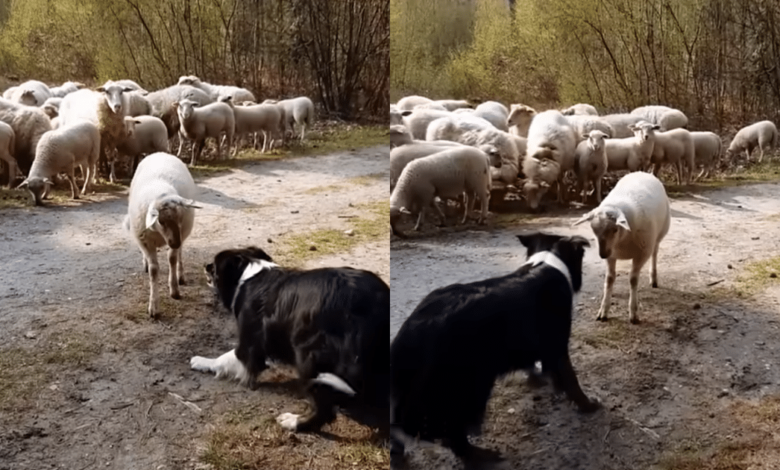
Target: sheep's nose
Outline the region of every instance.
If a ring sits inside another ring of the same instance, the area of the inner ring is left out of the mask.
[[[119,113],[121,111],[122,107],[122,106],[118,104],[113,106],[113,110],[115,113]]]
[[[610,258],[609,257],[611,253],[608,251],[600,251],[599,253],[601,258],[604,259]]]

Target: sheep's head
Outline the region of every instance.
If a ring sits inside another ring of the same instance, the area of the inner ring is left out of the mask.
[[[31,106],[37,106],[37,100],[33,90],[24,90],[21,95],[19,102],[24,105]]]
[[[604,147],[606,138],[609,138],[609,136],[603,132],[598,130],[593,130],[586,134],[581,135],[587,139],[589,147],[595,152],[601,151]]]
[[[510,112],[507,121],[507,126],[517,126],[520,128],[527,128],[537,113],[533,108],[522,104],[512,104],[510,107]]]
[[[523,191],[530,209],[535,211],[539,208],[542,198],[550,188],[550,184],[543,180],[531,179],[527,179],[523,185]]]
[[[184,121],[190,118],[194,112],[194,108],[198,106],[197,102],[190,100],[186,99],[173,103],[172,105],[177,111],[180,120]]]
[[[649,140],[654,138],[655,132],[661,130],[660,126],[650,123],[646,121],[640,121],[635,124],[629,127],[629,128],[639,140],[641,142]]]
[[[404,125],[395,124],[397,125],[391,125],[389,129],[389,135],[391,147],[395,147],[412,143],[413,139],[411,134]]]
[[[32,177],[24,180],[17,188],[26,188],[32,194],[35,206],[41,206],[43,197],[48,191],[53,182],[48,178]]]
[[[53,104],[47,103],[48,104],[44,104],[41,108],[46,115],[51,119],[57,118],[58,114],[58,107]]]
[[[146,228],[157,232],[163,237],[167,245],[173,249],[177,249],[181,247],[182,242],[180,225],[185,210],[192,208],[202,208],[193,201],[176,195],[157,200],[148,208],[146,216]]]
[[[180,76],[179,80],[177,84],[180,85],[186,85],[195,86],[200,83],[200,79],[196,76],[192,75],[188,76]]]
[[[499,151],[495,146],[488,144],[484,144],[477,147],[481,150],[489,157],[490,166],[497,168],[501,168],[502,164],[502,160],[501,155]]]
[[[232,94],[227,96],[223,96],[219,98],[219,101],[227,104],[232,107],[234,106]]]
[[[390,221],[391,229],[392,233],[401,238],[405,238],[405,235],[397,227],[404,213],[405,214],[409,215],[413,214],[409,210],[404,207],[396,208],[398,207],[390,207]]]
[[[589,221],[593,232],[597,237],[599,248],[599,254],[602,259],[607,259],[611,257],[615,246],[621,242],[624,238],[630,236],[630,226],[624,214],[619,208],[609,207],[597,207],[572,224],[577,225]]]
[[[103,94],[109,107],[115,114],[119,114],[123,112],[123,103],[124,99],[123,94],[133,91],[133,88],[122,86],[110,81],[109,81],[95,90]]]
[[[128,138],[133,136],[135,132],[135,126],[142,122],[134,118],[129,116],[124,118],[125,132],[125,136]]]

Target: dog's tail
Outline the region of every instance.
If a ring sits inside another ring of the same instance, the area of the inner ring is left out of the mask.
[[[320,373],[316,378],[312,380],[313,383],[317,383],[327,385],[337,390],[350,396],[354,396],[356,393],[344,380],[334,374],[330,373]]]

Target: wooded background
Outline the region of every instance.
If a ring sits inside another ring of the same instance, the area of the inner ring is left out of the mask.
[[[389,3],[385,0],[0,0],[0,76],[18,80],[34,79],[57,84],[67,80],[98,84],[110,79],[130,78],[151,90],[175,84],[180,76],[193,74],[208,82],[247,87],[260,99],[307,95],[320,104],[325,112],[344,119],[366,116],[386,118],[389,99]]]
[[[690,118],[691,128],[721,130],[763,119],[780,120],[780,1],[774,0],[481,0],[391,0],[391,97],[393,101],[407,94],[421,94],[435,98],[496,99],[505,103],[523,103],[543,109],[582,102],[590,103],[607,112],[625,111],[644,104],[662,104],[682,109]]]

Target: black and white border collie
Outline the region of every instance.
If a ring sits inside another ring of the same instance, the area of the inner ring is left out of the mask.
[[[570,361],[568,346],[571,329],[574,295],[581,289],[583,252],[590,243],[583,237],[535,233],[517,236],[527,250],[527,262],[512,274],[467,284],[455,284],[434,290],[424,298],[406,320],[391,345],[391,456],[393,469],[403,465],[404,443],[410,436],[431,442],[438,439],[464,462],[497,457],[496,453],[470,445],[467,435],[479,432],[494,383],[502,375],[518,370],[531,370],[537,361],[541,362],[543,373],[550,375],[556,388],[564,390],[583,412],[595,411],[600,404],[588,398],[581,389]]]
[[[232,312],[237,319],[239,340],[236,348],[214,359],[195,356],[190,361],[191,369],[216,373],[217,377],[236,379],[253,389],[257,388],[257,375],[267,368],[266,360],[295,366],[309,398],[311,410],[304,416],[284,412],[276,421],[285,429],[296,432],[314,432],[335,419],[337,408],[363,424],[387,430],[389,418],[389,286],[373,272],[346,267],[305,270],[284,268],[274,263],[269,255],[260,248],[250,247],[222,251],[205,267],[209,284],[214,289],[221,304]]]

